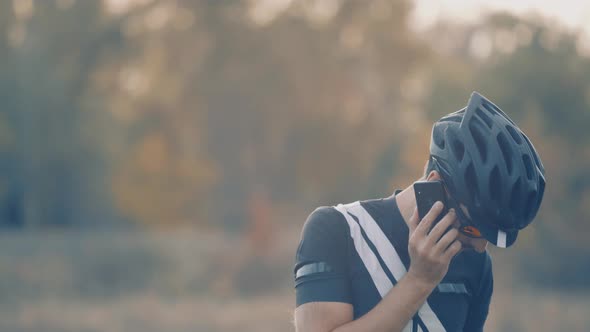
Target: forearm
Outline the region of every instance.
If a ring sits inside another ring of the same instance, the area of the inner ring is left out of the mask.
[[[333,332],[363,331],[370,332],[383,332],[402,331],[403,329],[425,301],[436,285],[425,284],[419,281],[406,274],[387,294],[380,302],[379,304],[366,314],[358,319],[336,328]]]

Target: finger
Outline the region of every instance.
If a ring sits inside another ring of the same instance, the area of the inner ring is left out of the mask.
[[[444,252],[443,257],[446,259],[444,260],[450,261],[462,248],[462,244],[460,241],[456,240],[447,248],[448,249]]]
[[[436,244],[434,250],[439,253],[443,253],[458,237],[459,231],[455,228],[453,228],[444,234]]]
[[[421,235],[426,235],[431,228],[432,224],[436,218],[441,212],[444,206],[442,202],[438,201],[437,200],[430,210],[419,223],[415,231],[416,232]]]
[[[410,218],[409,222],[408,222],[410,230],[410,233],[413,233],[420,221],[418,214],[418,210],[417,207],[415,207],[413,213]]]
[[[435,243],[438,242],[441,237],[447,229],[451,226],[452,226],[456,219],[456,212],[452,208],[441,220],[440,222],[439,222],[433,227],[428,236],[432,238],[432,239]]]

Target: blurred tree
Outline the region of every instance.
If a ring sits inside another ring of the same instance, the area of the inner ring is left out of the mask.
[[[307,207],[383,195],[419,176],[426,158],[431,121],[462,107],[471,90],[479,90],[495,101],[522,125],[544,157],[548,182],[545,203],[532,230],[522,233],[520,258],[527,278],[544,284],[559,280],[582,286],[590,268],[586,258],[590,194],[586,172],[590,162],[589,136],[590,62],[580,51],[580,35],[536,18],[520,18],[498,13],[471,25],[441,24],[424,36],[418,36],[406,25],[411,7],[410,1],[351,1],[306,0],[287,2],[251,1],[246,2],[173,0],[117,2],[118,1],[0,1],[0,158],[0,222],[4,225],[100,225],[127,219],[150,226],[185,223],[245,232],[262,248],[279,220],[276,206],[301,204]]]
[[[361,194],[379,195],[390,190],[388,181],[396,171],[392,163],[376,172],[373,160],[394,147],[406,133],[405,121],[395,116],[397,109],[405,106],[399,86],[427,56],[427,49],[410,37],[405,21],[410,9],[407,2],[376,1],[369,6],[355,1],[332,2],[314,1],[295,2],[263,20],[259,17],[263,2],[223,2],[163,1],[127,22],[125,29],[130,47],[124,60],[119,60],[119,71],[123,73],[123,90],[114,75],[104,83],[114,100],[113,110],[123,119],[128,119],[128,130],[139,148],[144,139],[161,130],[170,159],[190,157],[203,165],[192,167],[196,172],[203,169],[201,179],[188,185],[201,193],[187,191],[179,195],[195,202],[200,219],[220,220],[227,229],[243,229],[248,216],[246,204],[258,186],[265,187],[273,201],[301,202],[307,200],[316,204],[319,200],[350,199]],[[155,194],[161,187],[150,186],[150,177],[130,176],[130,172],[141,170],[137,163],[124,161],[140,154],[132,153],[122,157],[121,170],[114,183],[119,202],[136,202],[119,206],[144,222],[149,214],[152,220],[169,220],[153,210],[173,203],[168,211],[179,211],[179,196]]]
[[[109,121],[104,112],[98,112],[100,101],[88,91],[89,77],[99,63],[104,50],[116,48],[120,41],[119,34],[105,25],[102,19],[100,2],[73,2],[67,6],[47,1],[1,1],[0,9],[0,50],[3,60],[0,64],[0,90],[3,106],[1,111],[8,129],[3,135],[11,138],[10,149],[2,156],[4,194],[1,199],[1,224],[37,226],[42,225],[71,225],[76,224],[97,225],[116,218],[110,203],[108,187],[104,185],[109,173],[97,133],[108,128]]]

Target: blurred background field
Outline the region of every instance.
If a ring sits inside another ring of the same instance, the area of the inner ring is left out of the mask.
[[[300,230],[307,215],[317,206],[385,196],[419,178],[426,158],[431,123],[442,115],[460,109],[474,89],[492,99],[524,128],[544,159],[548,185],[543,206],[534,225],[521,234],[514,251],[492,250],[496,284],[487,331],[590,331],[590,244],[590,176],[590,24],[590,6],[574,1],[559,4],[523,1],[513,6],[503,1],[434,1],[256,0],[246,1],[140,0],[0,0],[0,331],[291,331],[294,300],[291,270]]]
[[[147,332],[168,331],[294,331],[292,320],[293,303],[292,278],[290,273],[293,247],[297,244],[296,230],[278,232],[276,240],[266,252],[259,252],[239,238],[220,234],[204,234],[183,231],[147,232],[84,232],[3,234],[0,258],[0,331],[143,331]],[[560,291],[545,287],[531,286],[527,281],[513,275],[514,268],[510,255],[495,251],[496,286],[487,331],[586,331],[590,323],[588,312],[588,291]]]

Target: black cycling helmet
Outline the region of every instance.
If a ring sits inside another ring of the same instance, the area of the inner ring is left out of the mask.
[[[539,156],[529,139],[513,121],[493,103],[477,92],[473,92],[469,100],[467,107],[443,117],[433,125],[430,149],[430,159],[431,167],[439,172],[452,198],[466,206],[470,215],[470,219],[461,218],[461,222],[476,227],[488,241],[499,247],[508,247],[514,243],[520,230],[529,225],[536,215],[543,197],[545,185],[544,168]]]

